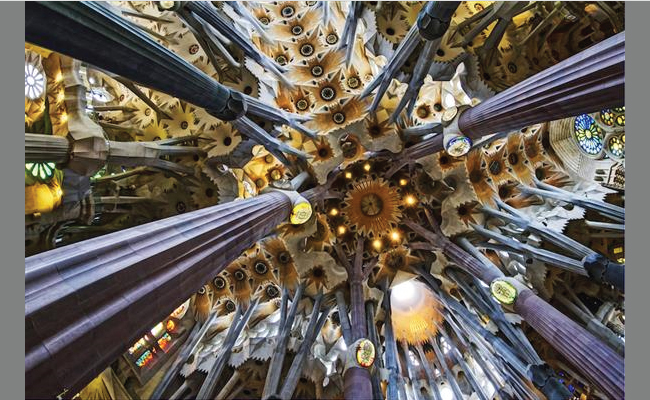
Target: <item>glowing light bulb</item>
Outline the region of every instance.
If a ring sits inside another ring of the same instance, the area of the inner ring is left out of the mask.
[[[350,172],[346,172],[345,174],[345,178],[347,179],[351,179],[352,177],[352,173]]]
[[[403,178],[399,180],[399,184],[402,186],[406,186],[408,184],[408,180]]]
[[[381,240],[377,239],[372,242],[372,246],[378,251],[381,250],[382,246],[382,244]]]
[[[370,171],[371,167],[369,163],[365,163],[367,164],[364,164],[363,168],[366,172]]]
[[[390,235],[391,239],[392,240],[396,242],[399,241],[401,236],[400,236],[399,232],[396,231],[392,231]]]
[[[338,234],[340,235],[344,235],[346,232],[346,227],[344,226],[339,226],[338,229]]]
[[[67,113],[63,112],[65,113],[62,113],[60,117],[60,121],[63,123],[67,122],[68,118],[68,117]]]
[[[330,215],[333,216],[339,215],[337,214],[339,213],[338,210],[336,208],[332,208],[330,211]]]
[[[391,301],[398,305],[402,305],[406,306],[414,304],[418,299],[420,294],[419,290],[420,288],[411,280],[400,283],[391,289]]]
[[[55,80],[56,82],[60,82],[64,79],[63,78],[61,71],[58,71],[56,75],[55,76]]]
[[[454,398],[454,396],[452,390],[448,387],[446,386],[441,388],[440,393],[442,400],[453,400]]]
[[[417,200],[414,195],[408,195],[405,197],[405,201],[407,205],[411,206],[415,204],[416,204]]]

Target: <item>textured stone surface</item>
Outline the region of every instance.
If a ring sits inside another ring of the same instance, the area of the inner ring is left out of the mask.
[[[519,294],[515,307],[515,311],[573,365],[581,373],[592,382],[596,383],[607,395],[611,399],[625,399],[625,376],[624,359],[608,346],[529,290],[525,290]]]
[[[246,249],[288,218],[292,205],[286,195],[275,192],[248,199],[211,207],[138,226],[35,255],[25,259],[26,392],[28,398],[52,398],[68,388],[73,394],[95,377],[143,334],[222,270]]]

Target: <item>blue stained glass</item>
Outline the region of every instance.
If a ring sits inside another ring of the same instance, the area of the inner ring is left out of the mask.
[[[598,127],[595,120],[591,116],[584,114],[576,117],[574,124],[574,134],[581,149],[586,153],[590,155],[597,155],[603,150],[604,140],[603,133]]]

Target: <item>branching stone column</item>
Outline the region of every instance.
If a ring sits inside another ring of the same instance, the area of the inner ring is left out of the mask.
[[[25,133],[25,163],[53,162],[59,164],[66,164],[69,158],[70,143],[65,137],[52,135]]]
[[[516,130],[534,124],[569,117],[610,107],[622,106],[624,102],[625,70],[625,32],[621,32],[517,84],[472,108],[467,109],[459,116],[458,127],[461,133],[473,139],[494,133]]]
[[[360,238],[357,243],[354,260],[350,266],[346,259],[344,263],[348,273],[350,294],[351,328],[352,339],[354,342],[367,337],[367,328],[365,314],[365,305],[363,287],[363,282],[365,279],[363,261],[363,239]],[[370,373],[369,369],[356,364],[346,370],[344,374],[344,391],[346,399],[371,398],[373,393]],[[357,349],[353,346],[349,346],[347,351],[355,353]]]
[[[624,105],[625,68],[625,32],[621,32],[547,69],[536,74],[472,108],[450,113],[448,120],[443,121],[444,133],[425,140],[406,149],[396,157],[400,161],[416,160],[444,149],[445,137],[462,136],[475,140],[487,135],[515,130],[534,124],[573,116],[606,108]]]
[[[502,273],[481,262],[467,253],[458,246],[451,246],[449,240],[445,237],[430,231],[411,221],[404,222],[414,231],[444,251],[445,255],[457,264],[460,268],[489,285],[497,281],[504,281],[517,288],[516,302],[510,307],[520,316],[583,374],[612,398],[624,398],[624,365],[623,358],[607,345],[542,299],[521,283],[512,278],[505,278]],[[432,224],[437,231],[437,226],[433,220]]]
[[[204,108],[218,118],[225,120],[233,120],[243,115],[247,109],[242,95],[222,85],[165,47],[161,45],[140,29],[111,10],[107,5],[97,2],[31,2],[26,4],[25,35],[26,41],[73,57],[141,84],[187,101],[193,104]]]
[[[579,372],[583,374],[606,393],[609,398],[616,399],[625,399],[625,374],[624,359],[612,349],[593,335],[540,298],[529,289],[521,284],[514,307],[515,311],[573,365]]]
[[[182,303],[207,282],[219,273],[245,250],[288,219],[293,206],[290,195],[276,191],[245,200],[230,202],[134,227],[35,255],[25,259],[26,398],[53,398],[66,391],[70,397],[101,372],[145,332],[171,312],[174,306]]]
[[[387,390],[387,399],[398,399],[399,371],[397,355],[397,349],[392,324],[391,302],[390,301],[391,290],[389,287],[388,282],[385,282],[382,288],[384,292],[383,303],[384,313],[384,338],[386,361],[385,365],[389,372],[389,378]]]

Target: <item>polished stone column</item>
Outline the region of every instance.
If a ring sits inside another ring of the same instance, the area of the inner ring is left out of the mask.
[[[363,272],[363,240],[359,239],[357,243],[354,260],[351,266],[346,262],[345,264],[348,274],[350,294],[351,332],[353,342],[359,339],[367,338],[367,330],[365,312],[365,305],[363,287],[363,282],[365,278]],[[347,369],[344,375],[344,393],[346,399],[371,398],[373,393],[370,372],[368,369],[356,365]],[[348,351],[356,352],[356,349],[349,348]]]
[[[25,163],[53,162],[59,164],[66,164],[69,158],[70,143],[65,137],[50,135],[25,133]]]
[[[203,108],[222,120],[233,120],[243,115],[246,110],[245,102],[241,94],[226,87],[204,73],[196,67],[157,42],[142,30],[113,11],[108,5],[98,2],[30,2],[26,4],[25,33],[25,41],[62,53],[138,83],[181,99]]]
[[[458,116],[457,127],[463,135],[475,140],[487,135],[515,130],[534,124],[578,115],[624,104],[625,68],[625,32],[621,32],[543,71],[536,74],[472,108],[467,109]],[[415,160],[443,150],[443,135],[439,134],[407,148],[397,157],[402,160]]]
[[[519,292],[513,309],[533,328],[543,337],[581,373],[606,393],[609,399],[625,399],[625,373],[624,358],[585,329],[557,310],[535,294],[529,289],[524,289]]]
[[[384,341],[386,360],[385,365],[389,372],[389,379],[387,389],[387,399],[398,399],[399,394],[399,371],[397,349],[392,323],[391,302],[390,303],[391,290],[388,285],[388,282],[385,282],[382,288],[384,293],[383,301],[384,317]]]
[[[457,246],[450,246],[448,238],[430,231],[412,222],[408,221],[404,223],[415,232],[443,250],[446,256],[460,268],[489,285],[495,279],[506,279],[520,289],[513,310],[519,315],[587,378],[600,388],[612,398],[624,398],[624,359],[607,345],[569,318],[557,310],[519,282],[511,278],[505,278],[499,270],[500,275],[492,272],[496,267],[492,268],[473,257]]]
[[[468,109],[459,116],[458,127],[463,134],[473,139],[494,133],[517,130],[530,125],[596,111],[604,108],[624,105],[625,69],[625,32],[621,32],[543,71],[536,74],[472,108]]]
[[[77,141],[73,138],[69,141],[63,137],[40,134],[31,134],[25,133],[25,140],[26,162],[55,162],[64,167],[74,168],[81,165],[78,159],[90,162],[82,164],[86,167],[90,165],[103,165],[108,164],[131,167],[147,166],[162,170],[167,170],[187,174],[193,174],[195,169],[174,162],[162,159],[163,156],[173,156],[204,155],[204,151],[198,147],[190,146],[181,146],[180,144],[194,140],[192,137],[184,137],[167,139],[155,142],[123,142],[106,140],[103,136],[92,136]],[[78,173],[88,173],[85,168]],[[78,161],[67,163],[71,160]]]
[[[59,248],[25,258],[26,398],[52,398],[66,391],[70,397],[97,375],[148,330],[220,272],[246,249],[287,219],[293,206],[290,197],[282,192],[271,192],[256,197],[215,206],[153,222]]]

